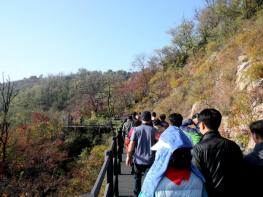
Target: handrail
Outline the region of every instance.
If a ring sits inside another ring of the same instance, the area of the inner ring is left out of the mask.
[[[104,162],[101,169],[96,181],[90,193],[85,194],[80,196],[83,197],[96,197],[98,196],[101,189],[101,187],[105,178],[105,175],[107,175],[107,182],[104,194],[104,197],[110,197],[117,196],[119,195],[118,180],[118,174],[120,174],[120,157],[121,145],[122,147],[124,146],[120,143],[122,142],[120,139],[121,135],[119,132],[118,135],[113,137],[111,145],[109,150],[105,151],[105,157]]]

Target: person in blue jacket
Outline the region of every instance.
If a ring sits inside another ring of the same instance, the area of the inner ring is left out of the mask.
[[[182,131],[178,126],[174,126],[170,125],[161,135],[159,140],[151,149],[156,151],[156,155],[155,160],[147,174],[143,183],[139,197],[147,197],[172,196],[205,197],[207,196],[204,184],[204,179],[201,173],[195,166],[191,164],[191,157],[190,150],[192,147],[192,143],[190,140]]]

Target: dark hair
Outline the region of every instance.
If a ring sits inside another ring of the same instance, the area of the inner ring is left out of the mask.
[[[199,114],[200,113],[195,113],[192,117],[192,119],[198,118]]]
[[[134,122],[135,127],[140,126],[142,122],[139,120],[135,120],[135,124]]]
[[[206,126],[208,128],[212,130],[217,131],[221,123],[222,116],[220,112],[217,110],[213,108],[209,108],[202,110],[198,116],[198,122],[203,122]]]
[[[156,112],[152,112],[152,116],[155,117],[156,117]]]
[[[129,120],[132,120],[132,116],[130,114],[128,117]]]
[[[179,148],[175,150],[172,155],[169,162],[169,167],[173,167],[179,169],[191,169],[191,163],[192,157],[191,152],[191,148]]]
[[[154,126],[162,126],[161,123],[162,122],[158,119],[152,121]]]
[[[255,121],[251,123],[250,123],[249,127],[252,133],[254,133],[259,136],[263,139],[263,120],[257,120],[259,121]]]
[[[165,121],[166,117],[166,115],[164,114],[160,114],[160,119],[163,121]]]
[[[133,112],[132,116],[135,117],[137,114],[137,112]]]
[[[142,112],[141,116],[143,121],[150,121],[151,119],[151,113],[149,111],[146,111]]]
[[[171,113],[173,114],[170,114],[168,118],[172,125],[175,126],[180,127],[182,124],[183,118],[181,114],[175,113]]]

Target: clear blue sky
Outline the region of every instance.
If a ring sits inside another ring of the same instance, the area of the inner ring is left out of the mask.
[[[131,69],[131,64],[137,54],[151,54],[154,50],[169,44],[170,38],[167,32],[170,28],[174,27],[180,23],[183,17],[190,18],[194,15],[194,8],[201,8],[203,4],[203,0],[41,0],[0,0],[0,72],[10,76],[11,80],[15,80],[34,75],[38,76],[41,74],[45,75],[62,73],[66,74],[77,72],[79,68],[85,68],[89,70],[100,70],[105,71],[109,69],[116,70],[122,69],[127,70]]]

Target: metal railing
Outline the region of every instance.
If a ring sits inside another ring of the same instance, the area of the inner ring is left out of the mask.
[[[83,197],[96,197],[99,195],[103,182],[106,176],[106,185],[104,195],[104,197],[108,197],[119,196],[118,175],[120,172],[121,166],[120,166],[122,158],[123,143],[122,136],[119,132],[118,135],[113,137],[111,145],[109,150],[105,151],[105,155],[104,162],[98,176],[96,181],[90,193],[85,194],[80,196]]]

